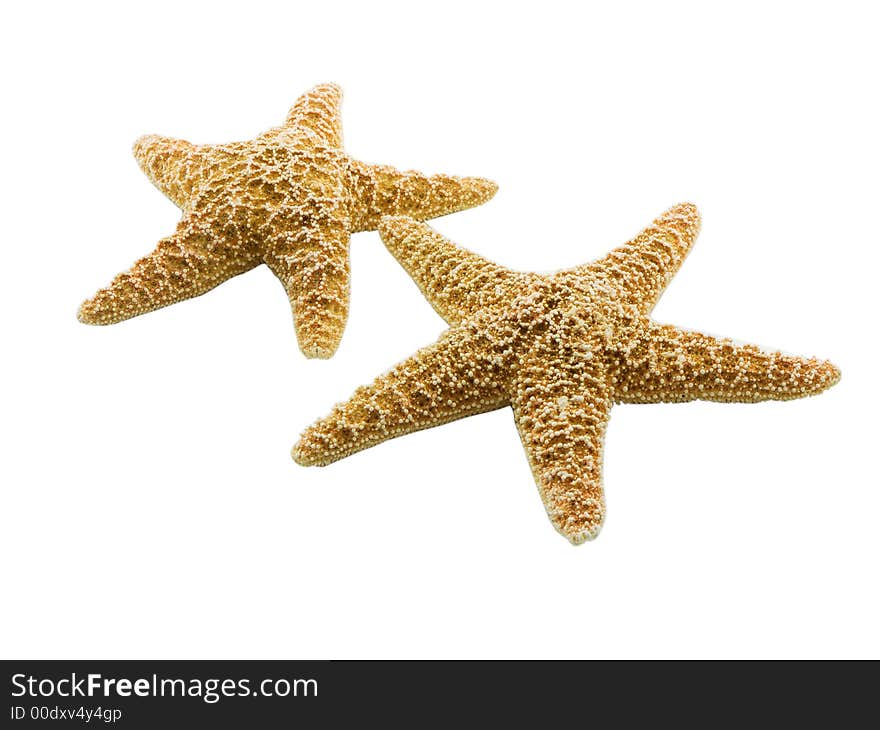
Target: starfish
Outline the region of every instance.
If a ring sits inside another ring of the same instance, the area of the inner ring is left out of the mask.
[[[336,351],[347,319],[349,300],[349,237],[354,232],[374,230],[384,214],[401,214],[420,219],[433,218],[479,205],[495,195],[497,184],[485,179],[402,172],[387,166],[367,164],[349,157],[343,150],[340,114],[341,91],[337,85],[319,85],[298,99],[281,127],[271,129],[252,141],[215,145],[195,145],[185,141],[157,136],[143,136],[134,145],[134,156],[154,185],[182,209],[182,218],[174,233],[79,308],[79,320],[87,324],[111,324],[203,294],[228,279],[265,263],[283,283],[290,301],[300,348],[307,357],[328,358]]]
[[[596,537],[604,520],[605,506],[601,475],[604,434],[613,403],[645,403],[693,401],[749,402],[792,399],[819,393],[839,381],[839,370],[828,362],[785,355],[652,321],[650,312],[687,255],[700,229],[699,215],[694,205],[682,204],[669,209],[635,238],[593,263],[549,275],[511,271],[453,244],[424,224],[404,217],[386,217],[379,228],[384,243],[450,327],[434,342],[363,388],[303,433],[291,454],[301,465],[324,465],[393,437],[510,405],[547,514],[558,531],[576,545]]]

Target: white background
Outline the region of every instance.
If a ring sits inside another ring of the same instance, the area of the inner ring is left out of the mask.
[[[877,363],[878,201],[877,21],[870,3],[629,3],[479,3],[277,3],[19,4],[2,10],[2,201],[2,455],[0,651],[5,658],[879,657]],[[352,311],[342,346],[333,361],[306,361],[297,349],[284,290],[264,266],[200,298],[105,329],[78,324],[77,305],[172,230],[179,213],[143,176],[129,153],[134,138],[153,131],[205,143],[247,139],[280,122],[297,95],[323,80],[343,85],[346,148],[364,161],[496,179],[502,187],[493,202],[433,223],[443,234],[509,267],[548,271],[598,258],[679,200],[698,202],[705,222],[698,245],[654,313],[661,320],[835,361],[843,382],[819,397],[791,403],[626,406],[614,410],[605,445],[608,518],[599,540],[574,549],[547,522],[508,409],[401,438],[321,470],[299,468],[288,453],[301,430],[360,385],[437,337],[444,325],[372,232],[352,238]]]

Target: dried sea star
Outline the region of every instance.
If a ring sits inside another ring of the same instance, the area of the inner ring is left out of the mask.
[[[303,433],[292,454],[301,465],[324,465],[399,435],[510,405],[546,510],[556,529],[576,545],[597,536],[606,513],[601,478],[603,438],[612,404],[702,400],[737,402],[792,399],[819,393],[839,381],[839,370],[828,362],[785,355],[654,322],[648,316],[690,249],[700,229],[696,207],[684,204],[671,208],[635,238],[596,262],[550,275],[513,272],[456,246],[423,224],[404,217],[386,217],[379,228],[385,244],[451,327],[436,341],[363,388]]]
[[[291,304],[300,348],[307,357],[328,358],[336,351],[346,322],[349,302],[349,237],[352,232],[374,230],[383,214],[402,214],[425,220],[476,206],[492,198],[498,187],[487,179],[401,172],[391,167],[363,163],[348,156],[342,148],[339,86],[319,85],[301,97],[291,109],[283,126],[271,129],[252,141],[215,145],[194,145],[186,141],[146,135],[134,144],[134,155],[154,184],[182,209],[183,215],[174,234],[162,240],[151,254],[141,259],[79,308],[79,319],[86,324],[111,324],[203,294],[230,278],[265,263],[283,283]]]

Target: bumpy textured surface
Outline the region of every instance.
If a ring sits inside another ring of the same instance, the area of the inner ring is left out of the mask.
[[[302,465],[324,465],[398,435],[434,426],[462,417],[511,405],[539,491],[553,525],[575,545],[597,536],[605,515],[601,475],[603,438],[612,404],[703,400],[739,402],[792,399],[819,393],[839,381],[839,371],[829,362],[790,356],[653,322],[648,315],[690,249],[699,231],[699,216],[693,205],[681,204],[667,211],[640,235],[596,262],[550,275],[512,272],[458,247],[423,224],[404,217],[385,218],[379,229],[386,245],[418,285],[435,309],[451,326],[438,340],[335,407],[330,415],[306,430],[293,450],[293,458]]]
[[[285,286],[292,308],[300,348],[309,357],[329,358],[336,350],[347,319],[349,296],[349,237],[352,232],[374,230],[383,214],[401,214],[424,220],[473,207],[491,199],[498,187],[487,179],[401,172],[391,167],[363,163],[348,157],[342,149],[339,87],[329,84],[316,87],[297,100],[283,126],[270,130],[251,141],[217,145],[194,145],[184,141],[155,136],[143,137],[134,144],[134,155],[154,184],[182,209],[183,216],[174,234],[162,240],[156,249],[81,306],[78,319],[87,324],[112,324],[204,293],[230,278],[265,262]]]

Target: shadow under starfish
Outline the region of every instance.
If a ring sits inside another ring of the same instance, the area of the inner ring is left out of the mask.
[[[384,242],[450,327],[438,340],[376,379],[304,432],[291,454],[301,465],[324,465],[396,436],[510,405],[544,505],[555,528],[575,545],[597,536],[605,515],[601,470],[604,435],[612,404],[694,401],[749,402],[792,399],[819,393],[839,381],[839,370],[829,362],[791,356],[654,322],[649,313],[687,255],[700,230],[699,214],[692,204],[681,204],[665,212],[637,237],[593,263],[549,275],[511,271],[455,245],[425,225],[404,217],[386,217],[379,228]]]
[[[291,109],[283,126],[271,129],[252,141],[213,145],[195,145],[183,140],[154,136],[143,137],[134,144],[134,156],[153,183],[182,209],[183,216],[174,234],[160,241],[157,248],[81,305],[78,316],[83,323],[101,325],[119,322],[205,293],[230,278],[265,263],[282,282],[289,297],[300,347],[307,357],[329,358],[336,351],[347,320],[349,301],[349,237],[354,232],[374,230],[384,214],[402,214],[421,219],[437,217],[479,205],[495,195],[497,184],[485,179],[403,172],[387,166],[367,164],[349,157],[342,148],[339,86],[325,83],[304,94]]]

